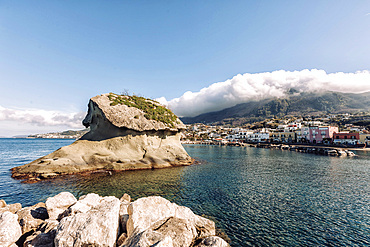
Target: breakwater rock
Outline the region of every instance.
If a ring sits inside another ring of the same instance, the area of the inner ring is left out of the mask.
[[[88,106],[88,112],[83,122],[86,127],[90,127],[90,131],[79,140],[68,146],[59,149],[52,153],[23,166],[12,168],[12,177],[34,181],[44,178],[54,177],[60,175],[95,171],[99,170],[118,171],[128,170],[162,168],[192,164],[193,160],[187,153],[180,143],[180,135],[185,126],[171,111],[155,101],[136,96],[115,95],[111,93],[96,96],[90,99]]]
[[[321,155],[335,156],[346,157],[351,157],[356,156],[354,152],[341,148],[328,147],[320,146],[312,146],[298,145],[276,144],[263,144],[259,143],[257,144],[253,144],[249,145],[252,147],[263,148],[269,148],[276,149],[287,150],[304,153],[309,153]]]
[[[23,246],[28,247],[72,247],[93,246],[97,247],[162,246],[171,247],[184,246],[212,246],[227,247],[228,243],[216,235],[215,222],[195,214],[188,208],[178,205],[158,196],[144,197],[132,202],[130,196],[126,194],[120,199],[113,196],[102,197],[94,193],[85,195],[77,200],[70,192],[63,192],[55,196],[48,198],[45,203],[39,203],[30,207],[20,208],[16,211],[11,211],[12,206],[7,204],[1,199],[0,204],[0,230],[0,246],[7,247]]]

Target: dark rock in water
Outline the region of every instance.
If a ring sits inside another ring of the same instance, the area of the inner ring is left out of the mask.
[[[12,168],[12,177],[29,180],[35,182],[39,178],[50,178],[60,175],[94,171],[99,170],[117,171],[141,169],[148,169],[187,165],[193,164],[193,160],[187,153],[180,143],[180,133],[186,127],[172,112],[155,101],[135,96],[123,96],[112,94],[103,94],[90,99],[88,113],[83,122],[86,127],[90,127],[90,131],[79,140],[68,146],[63,147],[52,153],[23,166]]]

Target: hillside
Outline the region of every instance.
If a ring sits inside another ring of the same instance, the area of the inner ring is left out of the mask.
[[[327,113],[350,113],[362,111],[370,111],[370,92],[359,94],[342,93],[336,92],[314,93],[302,93],[298,94],[292,90],[290,95],[284,98],[276,98],[266,99],[259,101],[253,101],[240,104],[233,107],[227,108],[220,111],[211,112],[202,114],[195,117],[185,117],[181,119],[185,124],[198,123],[211,123],[230,120],[244,122],[253,122],[262,120],[268,118],[277,117],[281,117],[289,115],[295,116],[298,115],[317,115]]]

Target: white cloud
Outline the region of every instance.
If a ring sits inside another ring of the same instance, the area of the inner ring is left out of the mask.
[[[187,91],[180,97],[168,101],[163,97],[157,100],[165,104],[179,116],[195,116],[207,112],[219,110],[252,100],[256,100],[271,97],[282,97],[291,87],[301,92],[324,91],[334,91],[350,93],[358,93],[370,91],[370,71],[366,70],[353,73],[345,73],[341,72],[335,73],[327,73],[323,70],[312,69],[312,70],[305,69],[301,71],[286,71],[282,70],[270,72],[252,74],[248,73],[244,74],[239,74],[228,80],[212,84],[208,87],[202,89],[198,92]]]
[[[168,106],[168,102],[165,97],[161,97],[154,100],[158,101],[160,104],[167,106]]]
[[[66,113],[55,111],[51,111],[36,109],[15,109],[5,108],[0,105],[0,121],[14,121],[18,123],[29,124],[40,126],[64,126],[70,128],[84,128],[81,122],[86,114],[85,112],[71,113]]]

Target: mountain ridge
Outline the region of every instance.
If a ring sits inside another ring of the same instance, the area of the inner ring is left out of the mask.
[[[279,98],[270,98],[257,101],[251,101],[238,104],[232,107],[226,108],[222,110],[204,113],[194,117],[184,117],[180,119],[186,124],[199,123],[212,123],[226,120],[227,119],[244,119],[248,122],[260,121],[266,118],[279,117],[290,115],[294,116],[299,115],[319,115],[325,113],[352,113],[362,111],[370,111],[370,91],[358,94],[350,93],[343,93],[331,91],[322,92],[322,93],[313,92],[307,93],[308,92],[298,93],[294,90],[290,90],[287,96]]]

